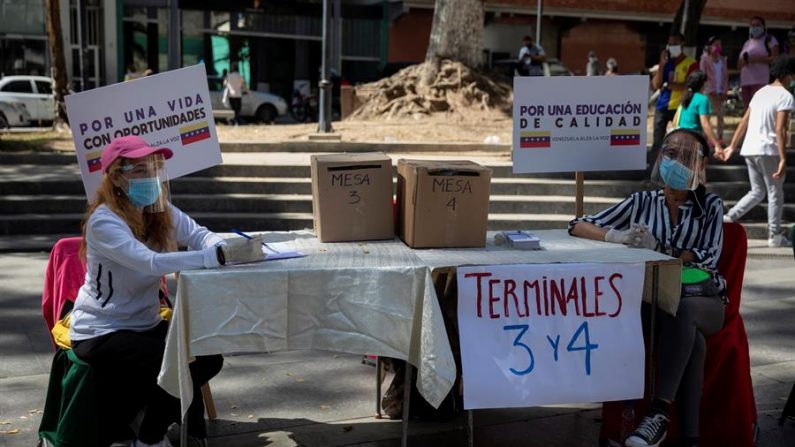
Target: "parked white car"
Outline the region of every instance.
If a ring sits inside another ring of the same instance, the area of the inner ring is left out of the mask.
[[[20,126],[26,126],[30,124],[31,117],[24,103],[18,101],[2,98],[0,98],[0,130],[6,129],[11,127]]]
[[[261,122],[268,123],[273,122],[276,117],[284,115],[288,112],[288,105],[286,101],[279,96],[273,94],[256,91],[248,91],[242,98],[241,115],[243,118],[254,119]],[[208,77],[209,88],[210,92],[213,114],[216,119],[220,118],[229,119],[233,117],[234,113],[232,109],[224,105],[222,101],[223,89],[223,84],[222,79],[215,77]]]
[[[54,98],[52,92],[52,86],[53,82],[51,78],[43,76],[22,75],[0,77],[0,100],[15,100],[23,103],[30,115],[30,120],[36,122],[49,122],[53,120],[54,102]]]

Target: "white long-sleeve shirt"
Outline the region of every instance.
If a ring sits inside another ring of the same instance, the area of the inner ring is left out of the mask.
[[[91,216],[86,225],[87,260],[85,281],[78,293],[72,314],[70,333],[70,339],[76,341],[89,339],[120,330],[144,331],[155,327],[161,320],[159,313],[159,293],[161,277],[166,274],[189,269],[212,268],[219,266],[215,246],[223,241],[221,237],[201,226],[175,206],[169,205],[174,230],[173,237],[178,244],[187,246],[190,251],[161,253],[152,250],[135,238],[128,224],[105,205],[100,205]]]

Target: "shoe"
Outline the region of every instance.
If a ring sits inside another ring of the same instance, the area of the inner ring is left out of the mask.
[[[723,222],[726,223],[734,223],[735,221],[728,215],[723,215]]]
[[[656,413],[644,417],[637,429],[629,435],[625,442],[625,447],[658,447],[665,439],[667,435],[667,426],[669,422],[669,418],[660,413]]]
[[[772,248],[775,247],[792,247],[792,243],[786,235],[782,234],[776,234],[768,239],[768,246]]]

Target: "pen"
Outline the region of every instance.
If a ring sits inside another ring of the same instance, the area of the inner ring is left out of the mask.
[[[230,229],[230,231],[239,235],[247,239],[254,239],[251,236],[239,230],[235,229]],[[262,241],[262,245],[266,247],[266,248],[274,253],[279,253],[278,251],[272,248],[265,243],[263,242]]]

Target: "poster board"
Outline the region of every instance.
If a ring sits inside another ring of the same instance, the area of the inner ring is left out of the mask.
[[[101,152],[114,138],[130,135],[138,135],[155,147],[168,147],[175,154],[167,162],[167,172],[170,179],[178,177],[220,164],[222,160],[213,115],[204,63],[192,66],[66,96],[65,100],[77,158],[87,197],[91,200],[102,179]]]
[[[545,77],[535,76],[514,78],[513,139],[513,173],[573,172],[625,170],[644,170],[646,165],[647,119],[648,112],[649,76],[600,76],[594,77],[572,76]]]
[[[561,263],[459,267],[457,272],[458,292],[458,316],[463,374],[465,409],[518,407],[634,399],[643,397],[645,356],[640,314],[645,264],[617,263]]]

